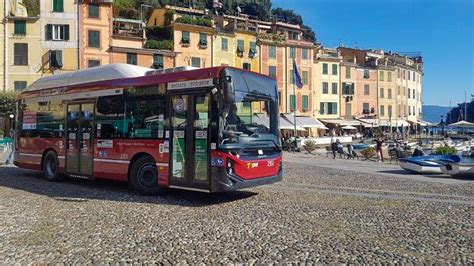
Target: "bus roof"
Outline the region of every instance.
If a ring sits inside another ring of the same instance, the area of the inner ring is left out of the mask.
[[[45,77],[39,79],[31,84],[24,92],[29,92],[44,89],[63,87],[67,87],[77,85],[117,79],[138,77],[143,76],[148,72],[154,69],[139,66],[117,63],[112,64],[74,71]]]

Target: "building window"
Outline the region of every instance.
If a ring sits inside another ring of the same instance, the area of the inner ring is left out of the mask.
[[[190,43],[190,33],[187,31],[182,31],[182,35],[181,42],[182,45],[189,45]]]
[[[303,95],[302,98],[302,111],[305,112],[309,110],[309,99],[308,95]]]
[[[379,81],[384,81],[384,71],[379,71]]]
[[[199,42],[199,46],[203,48],[207,47],[207,35],[205,33],[200,33],[199,35],[200,37]]]
[[[405,79],[406,79],[406,72],[404,69],[403,72],[402,78]]]
[[[328,64],[327,63],[323,63],[323,67],[322,72],[323,75],[327,75],[328,73]]]
[[[46,40],[63,41],[68,41],[69,39],[69,25],[61,25],[47,24],[46,27]]]
[[[228,39],[223,37],[221,39],[221,50],[224,51],[228,51]]]
[[[64,12],[64,1],[62,0],[53,0],[53,12]]]
[[[387,94],[387,98],[390,99],[392,99],[392,89],[390,88],[388,88]]]
[[[408,99],[412,98],[411,97],[411,90],[412,89],[408,88]]]
[[[294,70],[290,69],[289,73],[288,77],[289,75],[289,82],[290,84],[294,84],[294,78],[293,71]]]
[[[337,103],[335,102],[321,102],[320,105],[320,114],[324,115],[325,114],[331,115],[335,115],[338,113],[337,108]]]
[[[370,95],[370,90],[369,85],[365,84],[364,87],[364,95]]]
[[[249,63],[243,63],[243,69],[247,70],[251,70],[251,64]]]
[[[338,86],[337,85],[339,84],[335,83],[332,83],[332,94],[333,94],[337,95],[338,93]]]
[[[248,53],[249,58],[254,58],[256,56],[257,52],[256,46],[256,42],[250,42],[249,47],[250,45],[249,51],[249,55]]]
[[[380,88],[380,96],[379,94],[380,98],[384,98],[384,88]]]
[[[100,31],[96,31],[90,30],[88,32],[88,47],[100,48]]]
[[[308,49],[304,48],[302,50],[302,59],[304,60],[308,60],[309,56],[308,55]]]
[[[288,33],[289,35],[289,39],[294,40],[298,40],[298,35],[300,35],[296,32],[289,31]]]
[[[345,69],[345,77],[346,79],[350,79],[351,77],[350,67],[348,66],[346,66]]]
[[[390,82],[392,81],[392,72],[388,71],[387,74],[387,81]]]
[[[390,117],[391,119],[392,115],[392,107],[390,104],[388,107],[388,117]]]
[[[276,66],[269,66],[268,71],[269,74],[268,75],[274,78],[276,78]]]
[[[384,105],[381,105],[380,108],[380,116],[385,116],[385,112]]]
[[[133,65],[137,65],[137,54],[135,53],[127,53],[127,64]]]
[[[271,59],[276,59],[276,46],[268,46],[268,57]]]
[[[364,70],[364,77],[363,75],[364,79],[369,79],[370,75],[369,70],[365,69]]]
[[[52,68],[61,68],[63,67],[62,52],[61,50],[50,50],[49,53],[49,67]]]
[[[408,80],[411,80],[411,71],[408,71]]]
[[[88,17],[91,18],[99,18],[99,7],[100,6],[96,5],[89,4],[88,9]]]
[[[282,104],[282,96],[280,90],[278,93],[278,101],[280,107]]]
[[[17,35],[25,35],[26,33],[26,20],[15,20],[14,23],[14,34]]]
[[[14,65],[28,65],[28,44],[24,43],[14,43]]]
[[[88,60],[88,68],[96,67],[101,65],[100,60]]]
[[[354,95],[354,83],[347,83],[343,82],[342,85],[342,94],[347,95]]]
[[[245,50],[244,44],[244,40],[237,40],[237,52],[239,56],[243,56],[243,54]]]
[[[199,67],[197,68],[201,67],[201,59],[198,57],[192,57],[191,60],[191,66],[195,67]]]
[[[328,82],[323,82],[322,85],[322,92],[323,94],[327,94],[329,93],[328,90]]]
[[[296,58],[296,47],[290,47],[290,58],[292,58],[292,59]]]
[[[154,54],[153,57],[153,68],[156,69],[162,69],[164,68],[164,64],[163,55],[159,54]]]
[[[308,83],[309,77],[308,79],[309,74],[308,71],[302,71],[302,82],[304,85],[308,85]]]
[[[296,99],[295,95],[290,95],[290,110],[293,111],[295,110],[296,106]]]
[[[401,93],[400,86],[397,86],[397,94],[400,95],[401,95]]]
[[[332,64],[332,75],[337,75],[338,73],[338,65],[336,64]]]
[[[16,92],[20,92],[27,88],[27,82],[25,81],[14,81],[14,89]]]
[[[363,114],[369,114],[370,112],[370,110],[369,103],[363,103]]]

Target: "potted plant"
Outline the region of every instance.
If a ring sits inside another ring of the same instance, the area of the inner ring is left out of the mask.
[[[309,154],[313,154],[312,153],[316,148],[316,142],[313,140],[309,140],[305,141],[305,143],[303,147]]]
[[[369,158],[375,155],[376,153],[376,151],[374,147],[367,147],[367,148],[361,151],[361,153],[364,157]]]
[[[458,153],[456,149],[457,148],[451,147],[449,146],[445,144],[445,145],[438,147],[435,152],[436,155],[454,155]]]

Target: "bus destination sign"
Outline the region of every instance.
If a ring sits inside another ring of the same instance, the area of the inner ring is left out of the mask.
[[[209,79],[191,80],[187,81],[173,82],[168,83],[167,88],[169,90],[185,89],[190,88],[206,87],[210,87],[214,85],[213,83],[213,79],[211,78]]]

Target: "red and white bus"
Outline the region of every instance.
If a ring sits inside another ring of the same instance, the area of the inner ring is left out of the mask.
[[[17,125],[15,148],[15,163],[18,167],[43,171],[48,180],[55,181],[64,176],[92,179],[96,178],[128,181],[133,189],[143,194],[153,194],[165,188],[176,188],[207,192],[226,191],[256,186],[280,181],[282,177],[282,156],[278,126],[278,96],[276,82],[273,78],[244,70],[228,67],[218,67],[199,69],[178,68],[163,70],[156,70],[123,64],[112,64],[43,78],[32,84],[18,96]]]

